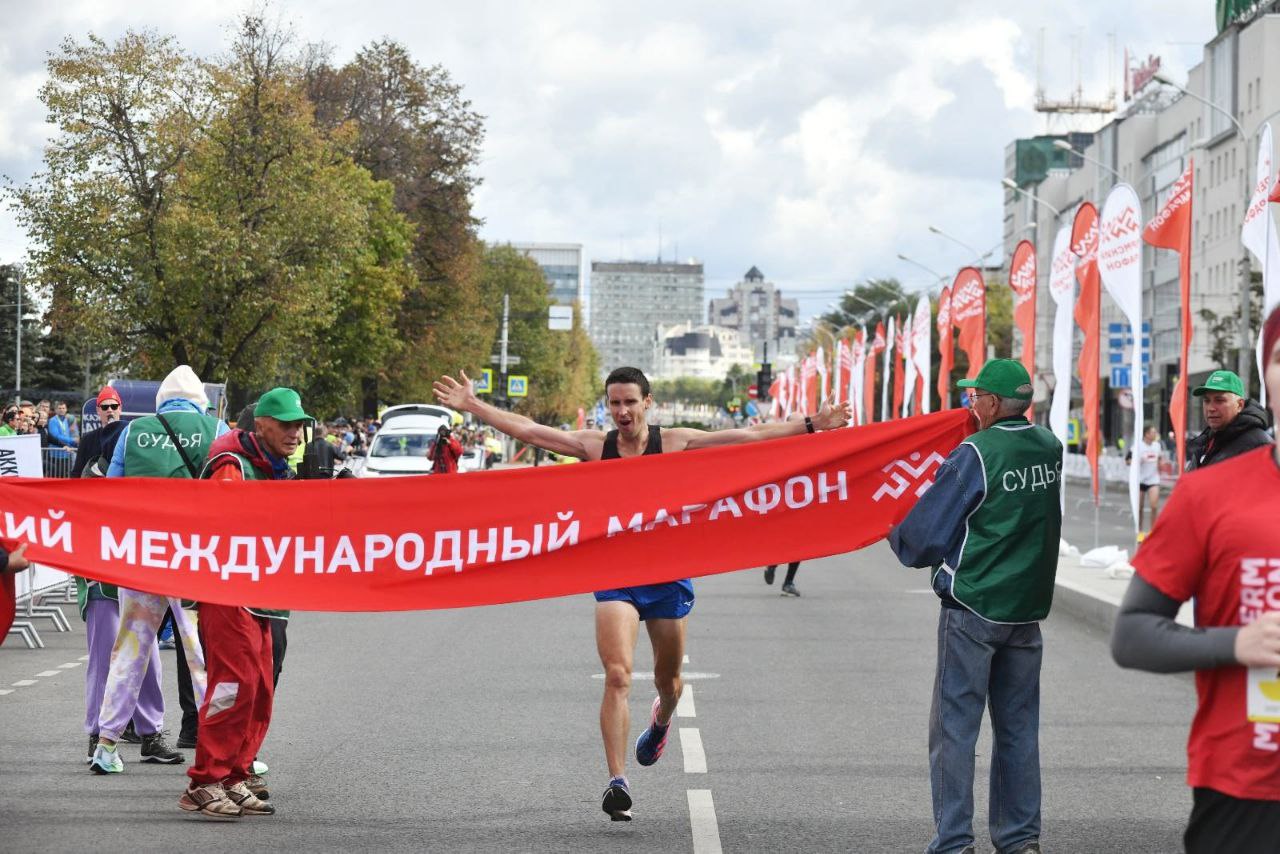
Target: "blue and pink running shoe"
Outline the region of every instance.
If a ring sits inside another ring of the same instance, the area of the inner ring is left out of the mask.
[[[643,766],[651,766],[661,757],[666,744],[670,725],[659,725],[657,719],[661,703],[659,696],[653,702],[650,725],[638,738],[635,747],[636,761]]]

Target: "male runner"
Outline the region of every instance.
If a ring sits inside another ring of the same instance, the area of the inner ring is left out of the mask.
[[[670,722],[682,691],[681,675],[687,618],[695,599],[690,579],[675,582],[596,592],[596,641],[606,678],[599,719],[610,777],[601,808],[615,821],[630,821],[632,801],[624,771],[629,724],[628,702],[634,650],[640,622],[645,622],[653,649],[656,696],[649,725],[635,743],[636,759],[641,765],[650,766],[663,754]],[[646,412],[653,403],[647,378],[638,368],[624,367],[614,370],[604,382],[608,406],[617,429],[606,433],[599,430],[563,431],[537,423],[521,415],[499,409],[479,399],[464,371],[457,380],[446,375],[433,384],[436,400],[453,409],[474,414],[493,427],[521,441],[561,455],[592,461],[689,450],[771,439],[846,426],[852,413],[848,403],[828,406],[812,417],[793,416],[793,420],[713,432],[687,428],[667,429],[646,425]]]

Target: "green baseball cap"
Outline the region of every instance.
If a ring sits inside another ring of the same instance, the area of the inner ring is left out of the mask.
[[[1227,370],[1217,370],[1210,375],[1203,385],[1196,388],[1192,392],[1194,396],[1200,396],[1211,391],[1220,391],[1233,393],[1244,398],[1246,394],[1241,378],[1234,372]]]
[[[1023,400],[1031,400],[1034,391],[1029,375],[1020,361],[1008,359],[994,359],[986,362],[974,380],[964,379],[957,382],[957,387],[983,389],[1004,398]]]
[[[283,387],[277,387],[267,392],[261,396],[254,410],[254,417],[270,417],[283,422],[289,422],[302,420],[315,422],[314,418],[306,413],[302,408],[300,396],[295,390]]]

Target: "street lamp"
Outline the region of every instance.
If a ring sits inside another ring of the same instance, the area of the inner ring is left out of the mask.
[[[1113,175],[1117,181],[1123,181],[1121,175],[1115,170],[1100,161],[1089,156],[1074,147],[1066,140],[1058,139],[1053,142],[1054,147],[1073,154]]]
[[[1242,126],[1235,116],[1232,111],[1220,106],[1174,82],[1162,73],[1157,73],[1152,77],[1155,81],[1168,86],[1216,111],[1230,120],[1238,132],[1243,142],[1248,138]]]
[[[903,261],[921,269],[940,280],[946,277],[927,266],[903,254],[899,253],[897,256],[899,260]]]
[[[979,267],[983,266],[985,256],[980,255],[975,248],[952,235],[930,224],[927,230],[961,246],[973,254],[978,263]]]
[[[1023,194],[1035,202],[1043,206],[1054,214],[1055,220],[1060,220],[1062,215],[1060,210],[1029,191],[1019,186],[1016,182],[1009,178],[1004,178],[1001,184],[1008,189]]]

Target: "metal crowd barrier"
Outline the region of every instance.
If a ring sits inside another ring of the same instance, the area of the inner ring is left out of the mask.
[[[42,447],[41,451],[43,475],[47,478],[69,478],[74,464],[76,450],[58,447]]]
[[[15,620],[8,633],[21,636],[28,649],[44,648],[44,644],[35,626],[34,619],[49,619],[55,631],[68,632],[72,629],[60,606],[48,603],[58,602],[69,604],[76,602],[74,579],[66,573],[34,563],[29,570],[19,573],[15,576],[17,584],[16,594],[17,610]]]

